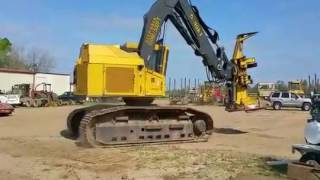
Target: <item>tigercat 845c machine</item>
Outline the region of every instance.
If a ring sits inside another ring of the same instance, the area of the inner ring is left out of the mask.
[[[154,98],[165,96],[165,82],[169,51],[168,47],[164,46],[162,36],[165,32],[165,23],[170,20],[185,40],[194,50],[196,56],[200,56],[205,67],[209,80],[216,83],[224,84],[228,88],[226,107],[227,111],[243,110],[257,107],[257,100],[247,95],[247,87],[252,81],[247,72],[247,68],[256,67],[256,62],[254,58],[247,58],[242,54],[243,41],[257,33],[250,33],[238,35],[232,61],[228,59],[223,48],[218,45],[218,34],[212,29],[207,26],[201,18],[197,9],[187,0],[157,0],[144,17],[144,25],[139,43],[127,43],[123,45],[107,45],[85,44],[81,47],[81,51],[75,67],[75,76],[76,94],[92,97],[122,97],[126,105],[120,106],[97,105],[74,110],[69,114],[67,122],[68,128],[83,146],[93,147],[98,146],[125,146],[149,143],[168,143],[206,141],[214,126],[212,118],[206,113],[187,107],[172,107],[150,106]]]

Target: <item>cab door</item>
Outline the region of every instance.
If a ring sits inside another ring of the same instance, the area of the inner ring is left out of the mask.
[[[293,107],[302,107],[298,104],[300,104],[299,101],[299,97],[294,93],[290,93],[290,106]]]
[[[291,102],[291,100],[289,94],[290,93],[284,92],[281,94],[281,99],[283,107],[284,106],[290,106]]]

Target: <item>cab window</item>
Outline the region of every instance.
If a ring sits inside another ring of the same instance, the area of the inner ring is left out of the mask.
[[[291,98],[296,99],[299,97],[297,95],[292,93],[291,96]]]
[[[289,93],[282,93],[282,96],[280,97],[285,98],[289,98]]]
[[[278,98],[280,95],[280,93],[273,93],[272,96],[274,98]]]
[[[153,70],[159,73],[165,72],[163,73],[166,74],[166,68],[168,56],[169,51],[163,46],[161,46],[159,50],[154,50],[148,62],[148,67]]]

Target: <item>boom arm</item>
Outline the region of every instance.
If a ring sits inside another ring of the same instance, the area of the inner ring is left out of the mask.
[[[248,107],[255,107],[256,99],[249,96],[247,92],[248,84],[252,83],[251,77],[247,73],[247,68],[255,67],[256,63],[254,58],[246,58],[243,54],[242,47],[244,41],[257,33],[248,33],[239,35],[237,38],[234,55],[230,61],[227,57],[224,49],[217,44],[218,36],[217,32],[207,26],[200,16],[196,7],[191,5],[190,0],[157,0],[152,6],[150,10],[144,15],[144,25],[138,49],[139,54],[144,60],[147,67],[151,69],[156,69],[157,64],[152,56],[154,51],[155,44],[160,42],[159,37],[163,23],[170,20],[188,44],[194,49],[195,55],[202,57],[202,61],[208,70],[207,75],[210,80],[218,83],[223,82],[226,84],[227,92],[227,96],[225,104],[227,110],[232,111]]]
[[[203,63],[208,69],[210,73],[208,76],[218,82],[233,81],[234,65],[228,59],[224,51],[224,49],[217,44],[218,34],[207,26],[200,17],[196,7],[191,5],[188,0],[157,0],[152,6],[151,8],[144,17],[144,26],[139,45],[139,54],[144,60],[147,66],[151,64],[150,60],[159,36],[161,30],[162,24],[169,19],[187,42],[194,50],[195,54],[202,57]]]

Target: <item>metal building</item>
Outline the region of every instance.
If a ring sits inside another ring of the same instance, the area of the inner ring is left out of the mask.
[[[51,84],[51,90],[57,94],[59,95],[65,92],[66,91],[70,91],[70,74],[48,73],[36,72],[36,73],[26,70],[11,69],[5,68],[0,68],[0,88],[1,92],[6,92],[11,91],[13,85],[18,84],[28,84],[32,85],[34,83],[35,87],[40,84],[42,83]],[[36,89],[39,90],[43,90],[41,89]]]

